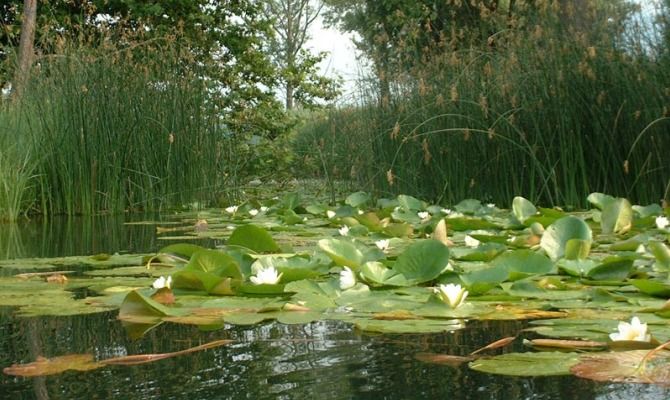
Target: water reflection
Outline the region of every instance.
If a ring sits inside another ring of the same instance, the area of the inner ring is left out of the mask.
[[[419,352],[443,352],[451,354],[466,354],[494,338],[514,334],[523,326],[518,321],[499,324],[470,323],[467,329],[436,335],[362,335],[343,322],[321,322],[299,326],[273,323],[252,327],[233,327],[204,333],[192,326],[163,324],[138,341],[130,341],[113,313],[63,318],[17,319],[9,312],[0,313],[0,366],[33,360],[37,353],[48,357],[73,353],[94,353],[99,359],[122,355],[173,351],[224,338],[237,341],[231,345],[145,365],[129,367],[111,367],[86,373],[72,372],[40,379],[15,378],[3,375],[0,379],[3,395],[13,399],[47,398],[52,399],[95,398],[252,399],[417,399],[438,398],[461,399],[570,399],[600,398],[607,399],[651,398],[666,399],[670,392],[654,386],[613,384],[603,385],[571,377],[524,379],[482,374],[468,370],[466,366],[456,368],[419,362],[413,356]]]
[[[35,257],[56,257],[76,255],[89,255],[103,253],[143,253],[155,251],[171,242],[157,239],[155,224],[136,224],[142,221],[162,221],[158,214],[133,214],[131,215],[75,217],[55,217],[47,219],[38,218],[28,221],[0,224],[0,259],[9,259]],[[198,243],[205,245],[214,245],[201,239]]]

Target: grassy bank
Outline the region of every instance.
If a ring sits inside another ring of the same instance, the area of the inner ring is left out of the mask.
[[[546,9],[537,19],[501,30],[474,46],[457,46],[430,57],[430,61],[393,75],[388,95],[380,97],[379,90],[362,90],[357,102],[360,106],[337,109],[316,118],[304,128],[295,146],[303,152],[314,149],[307,159],[317,174],[356,179],[365,189],[383,193],[412,193],[425,198],[451,203],[468,197],[503,203],[518,194],[542,204],[583,206],[587,193],[601,191],[652,203],[669,196],[670,170],[667,154],[670,143],[670,67],[656,58],[633,31],[623,40],[620,24],[614,24],[603,15],[593,15],[594,24],[587,33],[577,33],[562,26],[559,16]]]

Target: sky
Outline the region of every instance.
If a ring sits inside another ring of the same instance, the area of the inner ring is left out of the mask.
[[[352,92],[355,86],[356,79],[360,74],[361,67],[358,61],[355,46],[352,40],[352,36],[345,34],[334,28],[329,28],[325,27],[321,18],[318,18],[315,22],[311,29],[311,40],[307,43],[307,47],[317,52],[321,51],[325,51],[330,54],[320,65],[322,74],[330,77],[339,76],[343,79],[343,94],[347,94]]]

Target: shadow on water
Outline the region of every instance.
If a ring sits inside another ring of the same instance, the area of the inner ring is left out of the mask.
[[[467,329],[449,333],[428,335],[361,335],[343,322],[319,322],[306,325],[285,325],[273,323],[250,327],[231,326],[217,331],[203,332],[191,326],[164,323],[137,341],[131,341],[116,319],[116,312],[64,318],[17,318],[7,311],[0,313],[0,365],[32,361],[38,355],[49,357],[74,353],[92,353],[99,359],[125,355],[175,351],[219,339],[234,339],[234,344],[140,366],[116,366],[85,373],[72,372],[41,378],[17,378],[4,375],[0,377],[3,398],[20,399],[124,398],[149,399],[299,399],[308,398],[331,399],[427,399],[438,398],[461,399],[594,399],[667,398],[668,392],[653,386],[612,384],[599,384],[571,377],[534,378],[511,378],[469,371],[466,365],[455,367],[421,363],[413,357],[420,352],[436,352],[465,355],[495,337],[515,334],[524,327],[521,322],[487,323],[472,322]]]

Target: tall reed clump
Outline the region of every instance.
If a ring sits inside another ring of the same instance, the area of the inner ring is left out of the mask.
[[[34,152],[30,144],[16,118],[13,117],[12,110],[9,106],[8,99],[0,99],[0,148],[3,148],[0,152],[0,221],[14,221],[30,209],[34,200],[34,189],[36,182],[36,165],[34,157]]]
[[[623,23],[612,19],[609,11],[594,7],[588,10],[589,29],[566,25],[565,16],[549,6],[530,11],[520,18],[499,14],[489,15],[491,26],[501,27],[479,41],[465,42],[463,31],[454,30],[452,38],[446,37],[439,49],[414,57],[425,61],[394,73],[387,92],[361,98],[362,106],[334,111],[327,120],[306,129],[303,135],[311,135],[314,143],[330,140],[343,153],[324,161],[345,171],[355,165],[364,166],[351,176],[368,189],[382,193],[403,192],[445,202],[454,202],[471,197],[506,205],[514,195],[522,195],[542,204],[583,206],[589,192],[601,191],[634,199],[639,202],[654,202],[669,196],[670,164],[667,154],[670,142],[670,66],[658,62],[648,49],[632,40]],[[346,143],[353,138],[355,149],[348,150]]]
[[[136,46],[121,48],[108,43],[97,46],[79,46],[62,49],[56,54],[40,60],[39,66],[21,100],[19,117],[34,145],[38,180],[37,206],[45,214],[90,214],[131,210],[152,210],[194,202],[213,202],[220,193],[234,187],[248,155],[242,146],[247,143],[223,124],[207,83],[194,61],[187,58],[174,43],[159,40],[151,43],[151,48]]]

